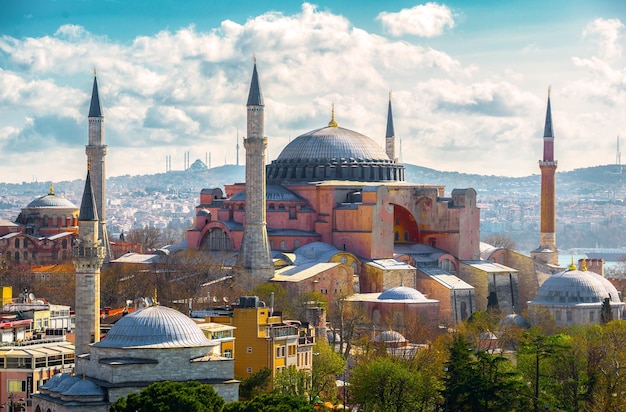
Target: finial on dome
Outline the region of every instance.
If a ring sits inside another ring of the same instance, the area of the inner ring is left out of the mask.
[[[87,165],[87,170],[90,171],[91,162],[92,161],[88,160]]]
[[[390,89],[389,94],[389,99],[391,102],[392,98],[392,92]]]
[[[54,195],[54,190],[52,182],[51,181],[49,188],[49,195]]]
[[[156,284],[154,288],[153,304],[151,305],[156,306],[158,305],[157,296],[157,289]]]
[[[586,272],[588,270],[586,264],[586,259],[583,258],[582,260],[582,264],[581,271]]]
[[[549,86],[548,89],[548,98],[550,98],[551,88],[551,86]]]
[[[577,268],[574,262],[574,258],[572,255],[571,262],[571,263],[569,267],[568,268],[569,271],[576,270]]]
[[[256,59],[256,55],[254,52],[253,57],[253,61],[255,65],[257,63]]]
[[[332,105],[331,116],[331,120],[328,125],[328,127],[338,127],[338,124],[336,120],[335,119],[334,102]]]
[[[96,69],[95,65],[93,69],[94,77],[96,76]]]

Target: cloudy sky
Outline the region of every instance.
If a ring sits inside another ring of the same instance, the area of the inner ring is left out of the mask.
[[[173,169],[183,169],[184,152],[189,151],[191,160],[210,158],[212,167],[236,163],[235,143],[245,132],[245,104],[255,54],[265,101],[266,133],[269,139],[269,159],[274,159],[292,138],[328,123],[333,102],[340,126],[363,133],[383,145],[388,94],[391,90],[396,136],[402,140],[401,161],[441,170],[508,176],[524,176],[538,173],[548,86],[550,86],[559,170],[615,163],[617,135],[623,135],[626,148],[626,92],[625,45],[626,3],[618,1],[449,1],[436,3],[374,0],[297,2],[293,1],[162,1],[0,1],[0,182],[77,180],[85,175],[88,108],[95,66],[105,118],[108,176],[165,172],[165,157],[171,155]],[[239,155],[242,165],[245,158],[243,147]]]

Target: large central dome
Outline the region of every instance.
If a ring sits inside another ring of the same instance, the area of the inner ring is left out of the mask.
[[[277,184],[288,182],[302,182],[332,180],[369,181],[391,181],[404,180],[404,170],[403,166],[390,159],[385,152],[374,140],[360,133],[340,127],[333,121],[329,126],[311,131],[299,136],[286,146],[276,160],[267,166],[267,173],[268,183]]]
[[[299,136],[286,146],[276,160],[277,161],[300,160],[305,159],[309,160],[315,158],[329,160],[345,158],[345,159],[366,160],[391,161],[387,155],[378,144],[368,137],[355,131],[339,127],[327,127],[314,130]]]

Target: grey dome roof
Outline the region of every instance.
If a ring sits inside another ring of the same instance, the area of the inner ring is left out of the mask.
[[[276,160],[281,161],[299,159],[307,159],[318,158],[330,160],[332,159],[351,158],[364,160],[368,159],[390,161],[389,157],[379,145],[369,137],[354,131],[340,127],[326,127],[308,132],[299,136],[288,144],[283,150]]]
[[[268,183],[279,184],[285,182],[307,182],[327,180],[374,181],[399,181],[404,180],[404,167],[389,157],[380,145],[370,138],[357,132],[337,126],[329,126],[308,132],[297,137],[284,148],[278,157],[267,166],[267,175]]]
[[[81,380],[82,379],[77,376],[68,376],[68,377],[64,379],[57,385],[53,388],[49,389],[51,393],[52,392],[59,394],[61,394],[72,387],[73,385]]]
[[[383,292],[379,295],[378,300],[396,300],[400,301],[409,300],[414,300],[425,301],[426,299],[424,295],[415,289],[409,287],[403,286],[397,286],[389,289]]]
[[[208,339],[194,321],[185,315],[173,309],[161,306],[153,306],[137,311],[123,317],[115,324],[102,341],[92,344],[97,348],[131,348],[135,347],[152,348],[172,348],[214,346],[215,342]]]
[[[78,209],[77,206],[68,200],[60,196],[53,194],[47,194],[49,195],[42,196],[30,202],[27,206],[27,208],[71,208]]]
[[[550,276],[539,289],[533,303],[566,304],[593,303],[601,303],[605,298],[610,297],[612,303],[620,303],[619,295],[616,289],[610,282],[599,275],[589,271],[567,270],[551,276]]]
[[[45,384],[40,387],[40,389],[45,389],[52,390],[64,380],[70,377],[70,375],[65,373],[58,373],[54,375],[45,383]]]
[[[104,396],[106,393],[103,388],[96,384],[90,380],[82,378],[75,383],[68,389],[62,393],[62,395],[69,396]]]
[[[514,313],[508,315],[501,319],[498,326],[500,330],[505,330],[510,327],[525,328],[529,327],[528,323],[521,315]]]
[[[403,343],[407,342],[406,338],[398,332],[394,331],[385,331],[378,335],[374,338],[374,342],[381,343]]]

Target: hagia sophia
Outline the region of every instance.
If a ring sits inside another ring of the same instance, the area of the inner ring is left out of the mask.
[[[474,188],[454,188],[448,192],[442,185],[405,182],[405,169],[396,156],[392,103],[390,95],[384,149],[366,135],[339,126],[340,118],[332,107],[328,124],[294,138],[269,165],[266,160],[267,138],[264,134],[265,108],[260,78],[255,59],[247,103],[246,182],[201,190],[194,226],[187,231],[186,247],[191,250],[235,253],[232,277],[248,275],[260,282],[275,282],[293,295],[317,291],[330,301],[342,298],[366,312],[373,329],[381,330],[384,322],[391,321],[398,330],[413,322],[454,327],[477,311],[493,310],[520,324],[519,313],[539,309],[549,311],[559,326],[599,323],[602,306],[608,302],[614,319],[622,319],[623,303],[615,287],[603,277],[602,262],[584,261],[565,270],[557,265],[554,138],[549,92],[543,140],[543,159],[538,162],[542,176],[541,199],[541,230],[538,248],[529,255],[480,243],[480,213]],[[33,398],[36,411],[105,410],[112,400],[148,385],[152,375],[183,381],[205,375],[226,400],[237,399],[232,360],[220,355],[215,343],[204,336],[195,323],[176,311],[156,305],[128,315],[114,326],[103,341],[99,341],[100,267],[113,257],[106,226],[106,204],[104,127],[95,75],[89,117],[88,171],[80,209],[52,192],[28,204],[17,221],[0,224],[0,253],[13,261],[26,261],[44,252],[36,242],[46,245],[50,258],[71,254],[76,272],[76,375],[50,379]]]

